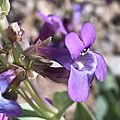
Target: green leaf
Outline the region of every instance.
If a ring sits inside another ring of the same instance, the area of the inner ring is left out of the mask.
[[[57,92],[54,94],[53,105],[60,110],[63,109],[64,106],[68,103],[73,103],[72,99],[71,101],[70,98],[69,99],[68,95],[67,91],[63,91],[65,92]]]
[[[117,103],[117,100],[112,92],[113,91],[109,91],[105,93],[104,94],[104,95],[106,98],[108,104],[108,108],[107,113],[104,119],[105,120],[120,120],[120,115],[119,111],[120,111],[119,107],[119,103]]]
[[[96,120],[92,113],[87,107],[84,103],[77,103],[77,107],[74,115],[74,120]]]
[[[2,6],[3,0],[0,0],[0,6]]]
[[[101,94],[96,100],[96,116],[97,120],[103,120],[106,113],[108,109],[108,105],[106,100]]]
[[[114,76],[113,76],[111,72],[109,71],[107,74],[106,78],[104,82],[104,89],[107,90],[112,90],[110,89],[116,90],[114,91],[118,93],[119,92],[119,88]]]
[[[70,99],[68,96],[68,95],[67,91],[63,91],[65,92],[56,92],[54,95],[53,101],[53,105],[57,108],[58,108],[59,112],[50,120],[64,120],[64,118],[62,116],[66,110],[66,109],[70,107],[74,102],[71,100]]]
[[[10,10],[10,4],[9,0],[3,0],[2,7],[3,12],[4,10],[8,15],[8,13]]]

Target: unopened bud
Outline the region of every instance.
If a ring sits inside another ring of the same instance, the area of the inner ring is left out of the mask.
[[[22,37],[24,33],[24,30],[25,29],[21,28],[21,24],[17,22],[13,22],[15,23],[10,24],[7,30],[8,37],[11,42],[14,42],[18,40],[22,40]]]

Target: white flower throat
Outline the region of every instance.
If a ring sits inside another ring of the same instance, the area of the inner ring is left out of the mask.
[[[76,70],[82,70],[80,69],[84,68],[84,64],[80,61],[75,61],[77,62],[73,63],[74,68],[78,69]]]

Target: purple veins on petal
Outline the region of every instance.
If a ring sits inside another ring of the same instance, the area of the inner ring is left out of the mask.
[[[97,67],[95,73],[96,76],[98,80],[103,81],[104,80],[107,73],[107,66],[105,61],[103,57],[103,56],[98,53],[93,53],[96,55],[97,61],[98,62]]]
[[[96,32],[94,27],[91,23],[87,22],[89,23],[86,23],[82,26],[81,31],[81,38],[86,48],[90,48],[95,40],[96,36]]]
[[[95,73],[97,65],[98,64],[97,59],[93,52],[91,51],[88,52],[88,53],[84,55],[85,56],[80,55],[77,60],[81,62],[84,66],[81,70],[84,72],[85,70],[87,73],[88,79],[89,85],[90,85]]]

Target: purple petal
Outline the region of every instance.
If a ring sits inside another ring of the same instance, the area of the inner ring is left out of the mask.
[[[40,34],[38,38],[37,37],[37,41],[39,39],[43,41],[44,40],[50,37],[51,35],[52,37],[55,33],[55,30],[54,30],[52,25],[46,22],[46,24],[45,22],[43,26],[42,26],[40,30]]]
[[[1,92],[0,95],[0,113],[3,113],[8,115],[9,116],[18,116],[22,113],[22,109],[16,102],[12,100],[8,100],[2,97]]]
[[[66,69],[61,67],[57,68],[56,68],[51,67],[47,68],[43,70],[43,74],[55,82],[60,83],[67,83],[68,82],[67,78],[68,80],[69,73]]]
[[[81,41],[79,37],[75,32],[72,32],[66,36],[65,40],[65,44],[69,51],[72,58],[73,59],[75,60],[75,58],[76,60],[79,55],[81,51],[82,52],[84,50],[84,46],[82,41]]]
[[[63,25],[62,21],[60,17],[56,15],[50,15],[48,16],[52,24],[57,32],[60,32],[66,35],[67,33]]]
[[[55,67],[57,66],[51,67],[54,65],[45,63],[38,61],[34,61],[31,66],[34,71],[42,75],[42,76],[47,77],[54,81],[54,82],[61,83],[66,83],[69,81],[67,80],[69,75],[68,69],[67,71],[65,68],[61,67]]]
[[[45,47],[40,47],[36,49],[36,53],[38,56],[42,56],[48,59],[53,60],[57,62],[63,66],[67,69],[69,70],[70,69],[70,65],[73,61],[70,56],[69,51],[67,49],[59,48]]]
[[[16,76],[13,70],[11,69],[9,70],[4,72],[0,74],[0,83],[1,93],[4,93],[6,90],[8,86],[13,80]]]
[[[49,21],[48,18],[48,16],[44,14],[44,13],[39,11],[39,12],[36,13],[45,21]]]
[[[64,34],[65,36],[67,33],[63,25],[62,21],[60,17],[56,15],[48,15],[48,16],[44,14],[41,12],[37,13],[42,17],[45,22],[45,23],[40,31],[41,36],[40,34],[41,39],[43,39],[42,36],[46,36],[41,34],[46,34],[48,37],[53,36],[56,32],[60,32]]]
[[[90,91],[90,89],[88,81],[87,73],[82,71],[77,70],[72,66],[71,65],[70,78],[69,76],[68,87],[68,93],[71,99],[76,102],[82,102],[86,101],[89,95]]]
[[[105,61],[102,55],[101,55],[97,53],[93,53],[96,55],[97,59],[98,62],[97,67],[95,74],[98,80],[103,81],[104,80],[107,73],[107,66]]]
[[[94,26],[90,23],[85,23],[82,28],[81,31],[81,37],[86,48],[91,47],[93,43],[95,40],[96,36],[96,32]]]
[[[0,113],[0,120],[9,120],[8,116],[6,114]]]
[[[74,7],[73,8],[72,21],[75,31],[76,29],[77,31],[80,30],[80,23],[81,13],[83,9],[84,6],[81,4],[76,4],[72,6]]]

